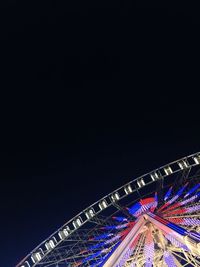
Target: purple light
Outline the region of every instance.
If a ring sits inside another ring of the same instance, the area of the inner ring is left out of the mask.
[[[194,218],[184,218],[182,223],[180,224],[185,225],[189,225],[190,226],[191,225],[196,226],[200,225],[200,219]]]
[[[151,267],[153,262],[154,252],[154,244],[151,231],[149,230],[146,236],[144,248],[145,262],[146,260],[145,265],[145,267]]]
[[[192,194],[194,192],[200,187],[200,183],[198,184],[188,191],[188,193],[183,197],[185,198]]]
[[[200,210],[200,205],[198,205],[191,207],[187,208],[187,213],[192,213]]]
[[[167,202],[170,204],[171,204],[179,198],[179,197],[183,192],[187,185],[186,183],[177,193],[172,199]]]
[[[197,194],[193,196],[188,199],[181,202],[180,203],[181,207],[182,206],[193,201],[197,198],[200,197],[200,193]]]
[[[176,247],[182,248],[186,251],[188,251],[189,250],[187,246],[180,242],[169,234],[165,234],[164,232],[164,236]]]
[[[175,264],[173,256],[169,253],[170,252],[165,251],[163,257],[164,255],[164,259],[168,267],[176,267],[176,264]]]

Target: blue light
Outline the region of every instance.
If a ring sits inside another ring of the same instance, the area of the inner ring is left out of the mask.
[[[120,216],[116,217],[112,217],[113,219],[118,221],[121,222],[127,221],[127,218],[123,217],[118,217]]]
[[[165,195],[164,200],[166,201],[170,196],[172,191],[172,187],[171,186]]]
[[[134,215],[135,211],[136,212],[141,208],[141,204],[138,202],[135,204],[130,208],[128,209],[130,210],[128,210],[130,214]]]
[[[189,190],[188,193],[183,197],[185,198],[192,194],[194,192],[200,187],[200,183],[198,184]]]

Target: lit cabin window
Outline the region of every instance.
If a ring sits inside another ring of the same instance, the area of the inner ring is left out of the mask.
[[[127,195],[129,194],[133,191],[131,185],[129,185],[125,187],[124,190]]]
[[[106,201],[107,200],[102,200],[99,204],[99,206],[101,210],[105,209],[108,205]]]

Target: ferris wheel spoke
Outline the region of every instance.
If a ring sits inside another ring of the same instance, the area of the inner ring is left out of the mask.
[[[182,262],[183,260],[186,267],[189,263],[189,267],[190,266],[198,267],[199,266],[199,262],[195,259],[187,254],[187,252],[183,251],[181,252],[174,248],[172,250],[171,248],[171,253],[178,258],[180,258]]]

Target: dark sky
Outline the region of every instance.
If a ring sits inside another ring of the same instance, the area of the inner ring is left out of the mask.
[[[129,180],[171,161],[200,150],[199,105],[199,40],[200,20],[197,7],[181,6],[172,6],[144,1],[133,3],[129,1],[61,1],[18,1],[10,0],[0,6],[1,34],[1,121],[0,212],[1,216],[0,238],[1,242],[0,261],[2,267],[12,267],[44,239],[74,215],[103,196]]]

